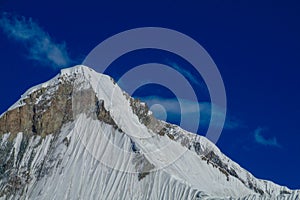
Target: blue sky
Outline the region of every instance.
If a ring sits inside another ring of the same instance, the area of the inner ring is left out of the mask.
[[[299,78],[300,30],[300,4],[296,1],[223,1],[219,0],[205,1],[181,1],[177,0],[155,1],[113,1],[102,3],[89,1],[81,2],[41,1],[1,0],[0,5],[1,18],[0,25],[1,62],[0,85],[0,112],[3,112],[18,99],[23,92],[30,87],[53,77],[61,67],[68,67],[81,62],[93,48],[108,37],[125,30],[140,27],[153,26],[169,28],[179,31],[193,38],[206,49],[217,65],[224,81],[227,95],[228,113],[225,127],[217,145],[227,155],[259,178],[268,179],[291,188],[300,188],[300,173],[298,169],[300,164],[300,135],[298,125],[300,110]],[[208,91],[200,75],[195,73],[191,65],[183,59],[170,53],[154,50],[145,50],[128,53],[117,60],[105,71],[117,80],[128,70],[137,65],[149,62],[155,62],[168,65],[185,76],[197,94],[199,102],[185,100],[185,116],[193,118],[193,106],[198,105],[202,106],[199,134],[204,133],[209,122],[210,100]],[[164,104],[167,109],[167,120],[173,123],[179,123],[180,114],[174,94],[166,88],[154,84],[141,87],[133,94],[153,104],[158,103]]]

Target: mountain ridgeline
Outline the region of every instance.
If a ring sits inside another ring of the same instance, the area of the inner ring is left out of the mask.
[[[265,180],[258,179],[227,157],[212,143],[204,137],[186,131],[177,126],[156,119],[148,109],[147,105],[123,92],[111,78],[84,66],[76,66],[61,71],[56,77],[44,83],[30,89],[12,106],[0,116],[0,199],[85,199],[260,199],[300,199],[300,191],[290,189]]]

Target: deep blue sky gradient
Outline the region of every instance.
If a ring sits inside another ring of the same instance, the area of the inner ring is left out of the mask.
[[[154,0],[150,1],[107,1],[99,2],[85,1],[81,2],[52,0],[46,1],[0,0],[0,12],[7,12],[31,18],[36,22],[58,42],[65,42],[71,57],[75,58],[79,62],[97,45],[108,37],[125,30],[138,27],[153,26],[170,28],[184,33],[198,41],[209,53],[217,65],[223,78],[227,93],[229,114],[242,124],[238,128],[230,130],[224,130],[217,145],[227,155],[259,178],[268,179],[291,188],[300,188],[300,142],[299,122],[300,110],[299,78],[300,70],[300,3],[296,1],[246,1],[236,0],[184,1],[174,0],[158,1]],[[53,77],[60,70],[44,66],[39,63],[26,59],[26,50],[23,46],[7,37],[4,33],[0,30],[0,60],[1,64],[0,83],[0,112],[3,112],[18,99],[23,92],[30,87]],[[144,53],[136,52],[118,60],[113,64],[131,67],[149,61],[156,61],[161,63],[176,62],[189,68],[187,63],[171,55],[152,52]],[[255,131],[260,127],[264,128],[263,135],[266,139],[276,138],[281,147],[261,144],[255,140]],[[205,100],[209,98],[205,92],[199,90],[199,95]],[[111,72],[117,77],[119,72],[111,68]],[[141,97],[149,88],[144,91],[140,90]],[[155,86],[151,87],[155,91]]]

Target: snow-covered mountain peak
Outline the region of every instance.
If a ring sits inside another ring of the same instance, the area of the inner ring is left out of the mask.
[[[129,96],[108,76],[96,72],[88,67],[80,65],[68,69],[64,69],[54,78],[30,89],[6,112],[0,116],[0,199],[230,199],[234,198],[247,199],[299,199],[299,191],[293,191],[268,181],[257,179],[226,156],[212,143],[204,137],[186,131],[177,126],[155,119],[149,111],[147,105]]]

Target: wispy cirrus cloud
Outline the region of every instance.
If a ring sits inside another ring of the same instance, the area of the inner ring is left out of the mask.
[[[13,15],[9,13],[2,13],[0,20],[0,27],[7,36],[12,39],[24,45],[28,52],[27,58],[33,60],[37,61],[44,65],[50,66],[54,68],[62,68],[67,67],[74,63],[68,54],[67,49],[65,43],[58,43],[54,42],[53,38],[46,32],[35,22],[30,18],[26,18],[22,16]]]
[[[266,146],[281,147],[282,147],[278,142],[276,137],[266,138],[262,133],[268,129],[261,127],[259,127],[254,130],[254,135],[255,141],[259,144]]]
[[[176,70],[181,73],[181,74],[187,78],[195,84],[199,86],[202,86],[203,82],[202,84],[202,81],[198,80],[190,71],[184,68],[179,66],[177,63],[168,61],[171,66]]]
[[[220,109],[216,106],[214,113],[211,112],[211,102],[199,102],[191,101],[183,99],[169,98],[163,98],[155,96],[149,96],[143,99],[148,105],[157,104],[162,105],[166,111],[172,115],[182,116],[188,119],[192,124],[199,113],[201,114],[200,119],[200,124],[208,127],[212,113],[215,117],[215,120],[212,126],[218,127],[223,126],[223,129],[231,130],[239,128],[243,128],[245,126],[243,122],[230,115],[224,116],[226,115],[222,111],[222,109]],[[226,119],[224,126],[223,125],[222,121],[225,116]],[[179,101],[181,102],[182,106],[180,109],[179,105]],[[156,113],[158,117],[162,114]],[[181,127],[187,129],[189,127]]]

